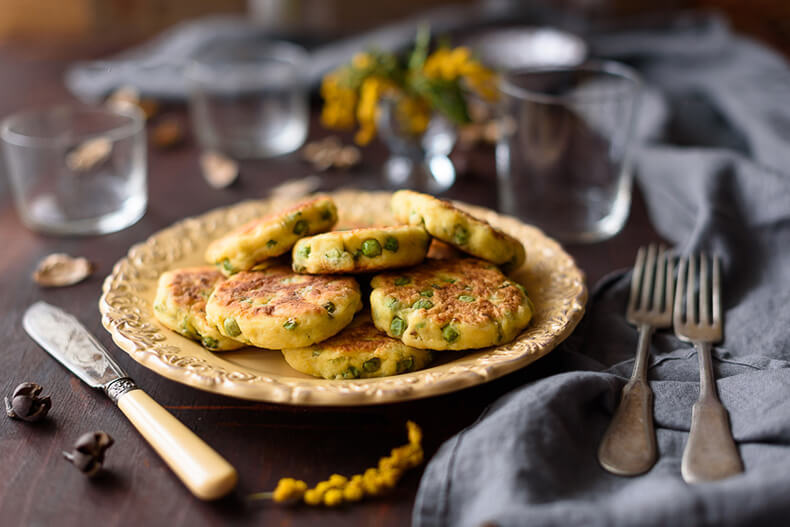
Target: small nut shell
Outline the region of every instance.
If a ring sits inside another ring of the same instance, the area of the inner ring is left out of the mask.
[[[217,152],[206,152],[201,155],[200,160],[201,167],[205,180],[214,188],[221,189],[229,186],[238,178],[239,172],[238,164],[233,160]]]
[[[90,276],[93,270],[93,266],[86,258],[80,257],[76,258],[64,253],[53,253],[41,260],[33,274],[34,281],[40,285],[46,287],[61,287],[75,284]]]

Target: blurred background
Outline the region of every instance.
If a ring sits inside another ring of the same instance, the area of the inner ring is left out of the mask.
[[[0,40],[33,43],[44,40],[48,42],[59,41],[65,43],[89,39],[126,44],[148,37],[181,21],[210,14],[245,14],[259,24],[286,35],[325,40],[340,37],[364,30],[432,8],[455,5],[477,3],[472,1],[424,0],[400,0],[396,2],[372,2],[365,0],[202,0],[180,1],[152,0],[0,0]],[[782,0],[592,0],[554,0],[542,2],[531,1],[520,2],[536,22],[550,23],[578,31],[584,30],[580,25],[605,23],[673,9],[690,8],[714,8],[726,14],[736,29],[755,36],[787,52],[790,48],[790,2]],[[504,2],[494,0],[486,3],[495,4]]]

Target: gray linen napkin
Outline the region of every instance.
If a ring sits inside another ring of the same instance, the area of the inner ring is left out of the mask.
[[[623,318],[630,272],[611,275],[596,286],[585,319],[572,337],[544,360],[555,361],[558,373],[515,390],[492,405],[477,422],[445,443],[426,467],[413,513],[414,526],[545,525],[787,525],[790,511],[790,139],[790,68],[780,56],[747,39],[727,34],[725,24],[711,18],[708,32],[669,31],[648,34],[651,45],[646,47],[637,32],[592,39],[593,49],[615,51],[639,67],[649,85],[665,94],[670,112],[663,142],[641,146],[636,157],[637,178],[656,229],[683,252],[701,249],[721,253],[724,263],[725,341],[713,351],[719,396],[730,413],[732,428],[746,467],[744,474],[719,482],[687,486],[680,477],[681,458],[698,389],[698,362],[692,348],[667,332],[659,332],[652,341],[649,377],[655,396],[655,418],[660,459],[653,469],[643,476],[628,478],[609,474],[597,464],[596,451],[633,365],[637,333]]]

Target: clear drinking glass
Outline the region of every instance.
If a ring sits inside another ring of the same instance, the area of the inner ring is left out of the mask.
[[[307,135],[309,114],[306,85],[303,76],[307,53],[298,46],[284,42],[235,42],[217,44],[197,54],[186,73],[190,88],[190,111],[196,136],[203,148],[220,151],[237,158],[266,158],[294,151],[302,145]]]
[[[122,110],[85,106],[59,106],[14,114],[0,123],[0,130],[7,173],[17,209],[23,222],[32,229],[53,234],[101,234],[120,230],[136,222],[145,212],[147,201],[146,168],[146,146],[143,115],[139,110],[132,108]]]
[[[636,73],[626,66],[611,62],[594,62],[571,67],[551,67],[520,70],[506,73],[501,84],[500,121],[501,133],[496,152],[500,207],[503,211],[536,225],[550,235],[564,242],[593,242],[608,238],[618,233],[624,225],[630,209],[632,178],[629,155],[641,83]]]

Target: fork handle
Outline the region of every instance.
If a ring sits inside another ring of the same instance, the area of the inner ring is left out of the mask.
[[[646,375],[647,357],[652,328],[644,324],[639,327],[639,343],[632,377],[623,389],[620,403],[599,447],[598,459],[603,468],[615,474],[629,476],[641,474],[649,470],[655,463],[657,456],[657,450],[653,419],[653,393],[647,381]]]
[[[700,366],[700,395],[692,410],[692,421],[688,440],[683,453],[681,472],[684,480],[689,483],[694,483],[722,479],[743,472],[743,465],[732,435],[727,411],[720,402],[716,394],[710,351],[711,343],[695,342]]]

